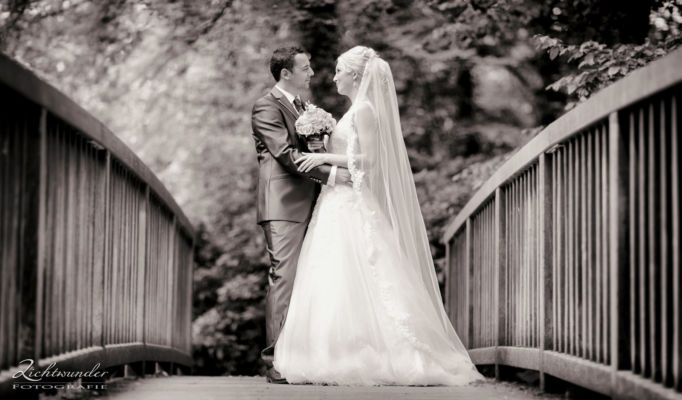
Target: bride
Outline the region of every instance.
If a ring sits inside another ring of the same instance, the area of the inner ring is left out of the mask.
[[[387,63],[370,48],[357,46],[338,57],[334,81],[340,94],[350,97],[352,105],[339,122],[330,140],[328,153],[306,154],[297,160],[300,170],[306,171],[323,163],[347,167],[353,177],[353,185],[323,186],[302,246],[287,317],[275,347],[274,366],[289,383],[318,383],[348,385],[462,385],[483,378],[472,363],[444,310],[433,263],[400,125],[397,100],[392,74]]]

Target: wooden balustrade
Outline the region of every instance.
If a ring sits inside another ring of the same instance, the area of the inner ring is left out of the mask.
[[[163,186],[147,167],[105,127],[72,101],[5,56],[0,56],[0,392],[8,394],[16,367],[23,359],[33,359],[40,367],[56,361],[62,369],[90,368],[98,362],[103,368],[141,361],[168,362],[191,366],[191,305],[194,231],[188,220]]]
[[[682,50],[677,51],[609,86],[553,123],[514,155],[481,188],[448,227],[443,238],[448,250],[447,263],[446,306],[456,329],[476,363],[507,366],[539,370],[543,387],[546,378],[555,377],[616,398],[682,398],[682,301],[680,297],[680,136],[682,132],[678,120],[682,115]]]

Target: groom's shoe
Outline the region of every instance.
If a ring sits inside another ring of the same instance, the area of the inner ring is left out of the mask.
[[[282,377],[278,371],[274,368],[271,368],[267,370],[266,374],[266,378],[268,383],[277,384],[286,384],[288,383],[285,378]]]

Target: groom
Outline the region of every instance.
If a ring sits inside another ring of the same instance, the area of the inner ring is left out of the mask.
[[[287,383],[273,366],[274,347],[285,319],[289,304],[301,246],[319,190],[320,185],[350,184],[350,175],[347,169],[326,165],[322,165],[306,173],[299,172],[295,163],[302,153],[323,147],[321,141],[308,144],[295,133],[295,121],[303,110],[300,95],[308,89],[313,72],[308,55],[302,48],[288,47],[275,50],[270,61],[270,71],[277,82],[270,92],[255,103],[252,112],[252,126],[259,165],[259,174],[257,202],[257,219],[264,232],[270,260],[268,279],[269,286],[266,296],[266,348],[262,350],[261,357],[267,366],[267,380],[271,383]]]

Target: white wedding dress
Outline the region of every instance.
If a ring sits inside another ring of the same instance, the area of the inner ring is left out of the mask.
[[[398,267],[407,259],[397,244],[392,227],[371,193],[344,185],[325,186],[321,189],[302,247],[288,313],[275,348],[274,367],[291,383],[319,383],[349,385],[461,385],[484,378],[476,369],[458,338],[454,342],[442,327],[442,317],[415,269]],[[329,144],[329,152],[352,156],[349,145],[358,139],[351,121],[354,111],[352,106],[339,122]]]

